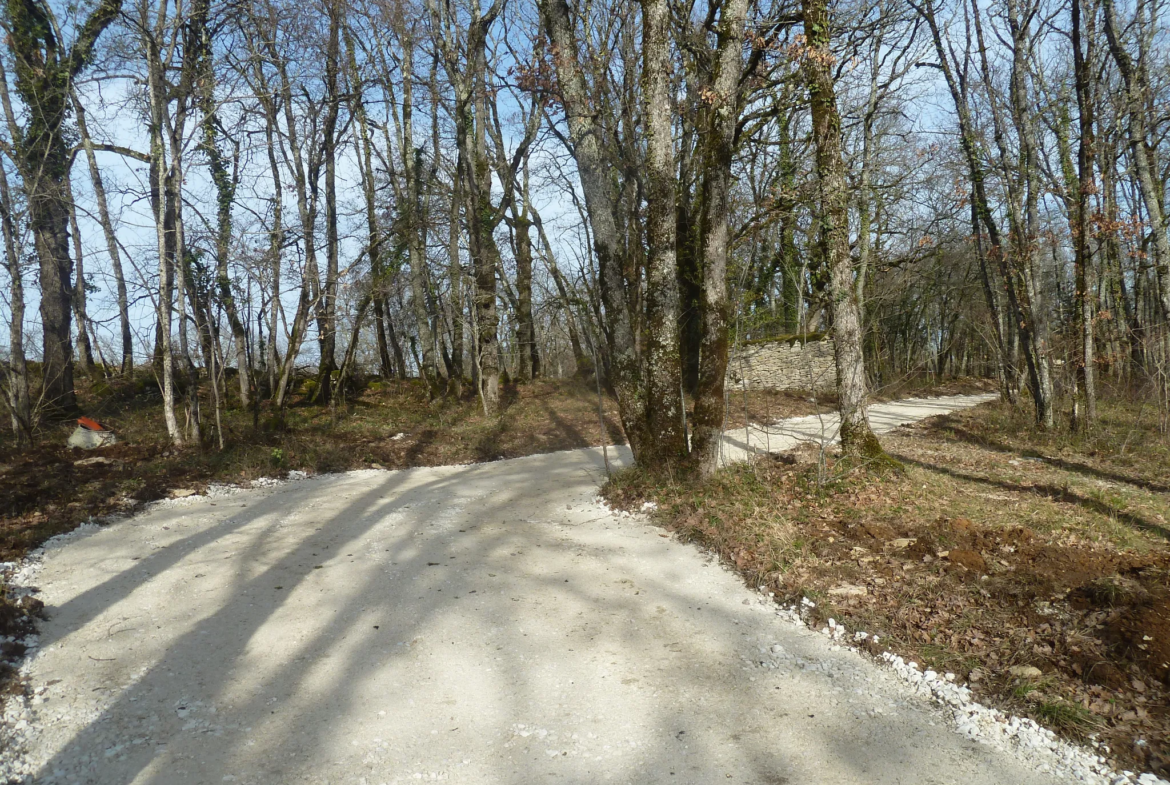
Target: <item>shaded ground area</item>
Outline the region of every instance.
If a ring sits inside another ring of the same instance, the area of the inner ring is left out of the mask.
[[[596,388],[577,379],[505,386],[500,417],[486,418],[477,398],[429,400],[418,381],[373,382],[354,392],[337,412],[295,399],[282,428],[273,427],[270,412],[233,409],[225,411],[225,450],[207,446],[175,450],[165,438],[158,390],[147,377],[78,383],[82,409],[119,434],[120,444],[88,452],[64,447],[73,421],[40,431],[36,448],[16,448],[9,432],[0,432],[0,562],[14,562],[50,537],[71,530],[88,519],[130,513],[139,505],[179,492],[201,491],[211,483],[247,484],[251,480],[295,470],[320,473],[362,468],[399,468],[480,462],[601,444],[601,429]],[[25,650],[19,640],[33,630],[41,607],[37,598],[12,596],[0,575],[0,692],[13,689],[11,662]],[[624,440],[613,401],[603,400],[608,441],[621,444]]]
[[[162,783],[388,783],[443,781],[490,785],[545,783],[751,783],[1052,785],[1061,780],[1030,762],[952,733],[936,705],[906,689],[894,674],[778,615],[773,604],[696,548],[683,546],[640,520],[617,516],[593,502],[606,468],[594,448],[466,466],[325,475],[279,487],[171,501],[109,527],[86,531],[50,549],[37,579],[50,614],[30,666],[26,729],[12,736],[17,749],[0,754],[0,781],[7,765],[42,782]],[[628,465],[629,451],[610,449],[614,465]]]
[[[202,490],[208,483],[240,483],[293,470],[322,473],[362,468],[401,468],[481,462],[602,444],[596,387],[592,381],[552,380],[504,387],[500,417],[486,418],[476,397],[429,399],[419,381],[373,381],[360,385],[337,412],[295,398],[283,426],[278,428],[265,405],[258,413],[234,407],[224,411],[225,450],[207,446],[174,450],[165,437],[157,388],[147,376],[131,378],[78,383],[81,408],[117,433],[121,444],[89,453],[64,447],[72,422],[42,430],[35,448],[16,448],[8,431],[0,431],[0,562],[16,560],[48,538],[93,517],[125,513],[144,502],[166,497],[175,489]],[[835,398],[793,392],[750,391],[731,395],[727,428],[741,427],[744,421],[764,422],[833,411]],[[607,443],[625,443],[614,400],[602,397]],[[960,380],[928,388],[934,394],[984,390],[987,382]]]
[[[725,470],[707,484],[670,483],[635,473],[620,476],[606,489],[610,499],[630,508],[654,498],[659,523],[718,551],[753,583],[769,587],[785,600],[806,596],[816,600],[818,613],[878,636],[874,651],[890,650],[969,682],[982,701],[1033,718],[1079,741],[1102,741],[1120,766],[1170,775],[1170,500],[1165,472],[1170,453],[1153,414],[1139,403],[1105,402],[1101,428],[1092,436],[1035,433],[1025,412],[994,404],[901,428],[883,437],[886,448],[905,465],[905,472],[878,473],[842,463],[810,446]]]

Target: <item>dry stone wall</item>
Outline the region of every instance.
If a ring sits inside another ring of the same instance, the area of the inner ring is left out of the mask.
[[[834,358],[834,345],[831,339],[823,338],[804,340],[794,338],[782,340],[753,342],[740,347],[730,354],[726,382],[738,389],[745,385],[750,389],[830,391],[836,387],[836,370]]]

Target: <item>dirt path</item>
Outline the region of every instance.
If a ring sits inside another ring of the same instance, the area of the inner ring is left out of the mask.
[[[1042,783],[1057,782],[1003,753],[959,737],[925,699],[913,696],[890,672],[789,622],[707,556],[634,519],[614,517],[592,501],[604,473],[601,452],[595,448],[468,466],[322,476],[274,488],[166,503],[130,520],[50,546],[37,580],[50,614],[28,672],[36,692],[23,760],[7,760],[42,782],[123,783],[390,783],[437,780],[464,783]]]
[[[743,460],[751,454],[769,451],[777,452],[790,449],[800,442],[834,442],[838,436],[839,418],[835,410],[824,414],[785,419],[769,427],[756,425],[729,431],[724,436],[721,455],[723,465]],[[874,405],[869,408],[869,417],[872,428],[879,434],[922,419],[967,408],[996,399],[998,395],[994,393],[926,398],[914,398]]]

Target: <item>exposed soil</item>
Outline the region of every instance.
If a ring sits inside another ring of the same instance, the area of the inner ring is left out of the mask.
[[[1170,774],[1170,530],[1164,525],[1170,499],[1142,478],[1113,470],[1106,488],[1096,474],[1062,468],[1054,457],[1023,459],[1001,440],[995,448],[968,437],[1003,427],[983,408],[899,430],[882,441],[907,470],[876,473],[856,469],[808,447],[722,472],[702,488],[635,476],[620,477],[606,489],[611,502],[633,510],[650,497],[659,503],[659,523],[718,551],[755,585],[768,586],[785,602],[806,596],[816,601],[819,622],[834,618],[852,630],[867,630],[874,654],[887,649],[968,682],[980,701],[1031,717],[1073,739],[1103,742],[1118,767]],[[1108,470],[1110,453],[1098,450],[1096,472]]]

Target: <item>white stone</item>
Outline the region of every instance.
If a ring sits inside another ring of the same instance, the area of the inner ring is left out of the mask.
[[[116,444],[117,440],[116,435],[111,431],[106,430],[100,431],[91,430],[78,426],[71,434],[67,441],[67,446],[74,449],[95,449]]]

